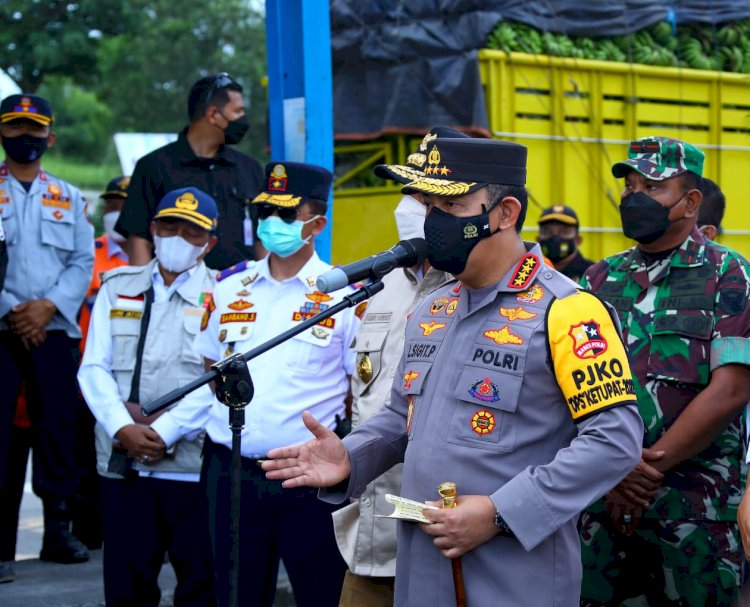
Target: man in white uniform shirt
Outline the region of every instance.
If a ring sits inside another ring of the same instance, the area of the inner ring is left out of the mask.
[[[291,442],[309,441],[310,435],[300,420],[301,411],[310,410],[331,430],[343,416],[355,357],[350,347],[360,322],[349,308],[248,362],[256,393],[246,412],[246,424],[242,434],[242,479],[239,596],[242,603],[261,607],[273,604],[279,560],[283,559],[299,607],[337,606],[345,567],[335,542],[331,518],[334,507],[317,500],[315,489],[282,490],[279,482],[267,481],[257,462],[271,449]],[[290,162],[272,162],[267,165],[263,191],[252,202],[258,217],[258,235],[269,254],[264,260],[239,263],[218,275],[213,304],[205,311],[204,328],[196,340],[196,349],[210,364],[235,352],[246,352],[341,300],[351,288],[329,295],[316,291],[316,277],[332,267],[319,259],[314,249],[313,239],[325,228],[327,203],[332,175],[322,167]],[[230,478],[231,440],[227,407],[214,400],[208,424],[203,473],[208,499],[219,605],[228,605],[230,558]]]
[[[106,605],[156,607],[160,601],[158,577],[166,551],[177,576],[174,605],[214,606],[215,600],[205,497],[198,483],[206,413],[205,400],[211,393],[205,385],[193,398],[203,395],[203,401],[185,399],[167,411],[143,418],[139,407],[203,374],[202,359],[191,349],[202,318],[204,306],[208,306],[215,281],[202,260],[216,242],[214,233],[218,213],[214,199],[197,188],[188,187],[167,193],[158,205],[151,229],[157,258],[145,266],[123,266],[106,273],[93,309],[83,361],[78,376],[80,387],[96,421],[97,468],[101,479],[105,545],[103,567]]]

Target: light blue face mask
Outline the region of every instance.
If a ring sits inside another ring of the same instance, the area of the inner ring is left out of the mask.
[[[295,253],[308,243],[311,238],[303,239],[301,235],[303,226],[318,217],[317,215],[304,222],[297,220],[292,223],[287,223],[277,216],[272,216],[265,219],[260,219],[258,225],[258,235],[264,247],[270,252],[282,257],[287,257]]]

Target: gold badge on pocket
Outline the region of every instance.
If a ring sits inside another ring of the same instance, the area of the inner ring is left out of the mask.
[[[365,353],[361,355],[357,364],[357,371],[360,378],[364,383],[369,383],[373,376],[373,369],[371,360],[368,355],[369,354]]]

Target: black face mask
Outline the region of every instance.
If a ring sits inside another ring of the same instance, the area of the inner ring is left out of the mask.
[[[685,194],[667,208],[643,192],[632,192],[621,199],[620,210],[621,218],[624,234],[642,244],[650,244],[662,236],[672,223],[669,219],[669,212],[684,198]]]
[[[425,237],[429,250],[428,259],[432,267],[456,275],[461,274],[465,268],[472,249],[483,239],[492,235],[489,225],[489,213],[485,211],[479,215],[468,217],[457,217],[433,207],[427,216],[424,223]]]
[[[48,137],[37,137],[27,134],[22,134],[15,137],[2,136],[2,146],[9,158],[20,164],[29,164],[34,162],[40,158],[48,148]]]
[[[555,235],[548,238],[539,240],[540,245],[543,253],[549,260],[555,263],[567,257],[576,251],[576,238],[565,239],[558,235]]]
[[[225,143],[232,145],[238,144],[242,139],[248,130],[250,126],[246,115],[244,115],[233,121],[227,120],[228,125],[224,131]]]

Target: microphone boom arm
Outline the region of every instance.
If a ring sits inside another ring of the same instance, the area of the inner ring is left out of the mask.
[[[260,355],[324,320],[343,310],[354,306],[370,298],[384,288],[383,282],[378,279],[364,285],[352,294],[346,296],[338,303],[314,316],[302,321],[297,325],[293,327],[251,350],[243,354],[233,355],[215,363],[210,370],[184,386],[177,388],[142,406],[141,411],[144,416],[151,415],[168,407],[181,399],[187,394],[208,383],[215,380],[221,375],[224,365],[241,358],[248,362]]]

